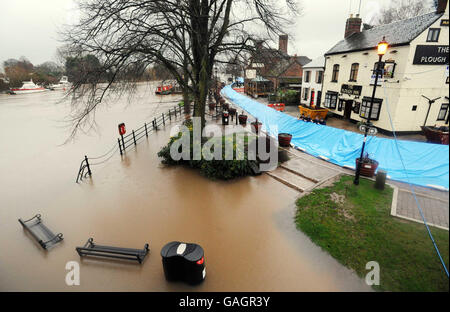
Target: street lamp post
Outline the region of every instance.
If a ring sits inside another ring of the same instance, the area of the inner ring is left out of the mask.
[[[354,185],[359,185],[359,180],[360,174],[364,153],[365,146],[367,139],[368,132],[371,124],[370,123],[373,105],[376,92],[376,89],[378,82],[379,73],[382,72],[381,65],[382,57],[386,52],[389,44],[385,40],[384,36],[382,41],[378,43],[377,49],[377,53],[379,56],[379,60],[376,67],[375,72],[375,80],[370,104],[369,113],[367,119],[367,124],[365,128],[364,140],[363,143],[360,157],[357,166],[354,181]]]
[[[218,71],[216,66],[215,69],[215,96],[217,102],[218,96]]]

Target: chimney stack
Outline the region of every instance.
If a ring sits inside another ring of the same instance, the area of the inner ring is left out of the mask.
[[[288,46],[288,35],[280,35],[279,38],[279,51],[284,52],[286,54],[288,54],[287,50]]]
[[[438,0],[438,4],[437,6],[436,13],[444,13],[446,9],[448,1],[449,0]]]
[[[356,14],[356,18],[355,16],[354,18],[352,13],[349,18],[348,18],[346,22],[345,33],[344,38],[346,38],[352,35],[352,34],[361,32],[362,19],[359,16],[359,14]]]

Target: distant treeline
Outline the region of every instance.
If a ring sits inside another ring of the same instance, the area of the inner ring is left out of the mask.
[[[27,59],[24,56],[19,59],[9,59],[3,62],[4,74],[0,74],[0,91],[12,87],[18,87],[22,86],[22,82],[32,79],[36,83],[46,85],[58,82],[64,72],[64,67],[59,66],[54,62],[46,62],[39,65],[35,66]]]
[[[29,81],[31,78],[35,83],[46,86],[57,83],[63,75],[68,76],[69,81],[76,82],[89,83],[91,78],[85,74],[88,72],[93,77],[95,75],[97,79],[92,79],[93,81],[97,81],[99,76],[107,80],[107,75],[112,73],[105,72],[100,61],[96,56],[88,54],[82,57],[66,57],[64,66],[58,64],[50,61],[34,66],[25,56],[18,59],[9,59],[3,62],[4,74],[0,72],[0,91],[4,91],[10,88],[21,87],[23,81]],[[172,79],[170,74],[162,65],[155,65],[152,67],[129,73],[131,79],[144,81]]]

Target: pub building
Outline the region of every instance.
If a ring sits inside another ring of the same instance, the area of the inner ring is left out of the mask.
[[[382,61],[383,75],[379,77],[372,111],[371,120],[375,127],[388,133],[392,132],[388,111],[388,106],[396,132],[408,133],[420,132],[423,125],[432,126],[448,126],[449,114],[449,28],[448,24],[449,14],[447,0],[440,0],[436,11],[415,17],[361,31],[362,21],[358,14],[347,19],[344,39],[339,42],[325,54],[325,67],[321,105],[337,116],[356,122],[367,119],[375,80],[374,70],[378,63],[377,45],[384,37],[390,46]],[[430,99],[440,98],[430,105],[424,96]]]

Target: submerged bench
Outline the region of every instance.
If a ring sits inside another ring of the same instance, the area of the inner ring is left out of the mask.
[[[47,249],[52,246],[63,240],[63,234],[59,233],[55,235],[53,232],[42,223],[41,215],[39,213],[30,219],[24,221],[21,219],[18,220],[24,228],[30,232],[33,237],[40,245],[43,249]]]
[[[138,261],[140,264],[144,259],[149,251],[149,245],[145,243],[144,249],[137,249],[117,247],[107,246],[98,245],[93,242],[93,238],[89,238],[85,245],[82,247],[76,247],[76,250],[81,257],[86,256],[100,257],[121,259]]]

